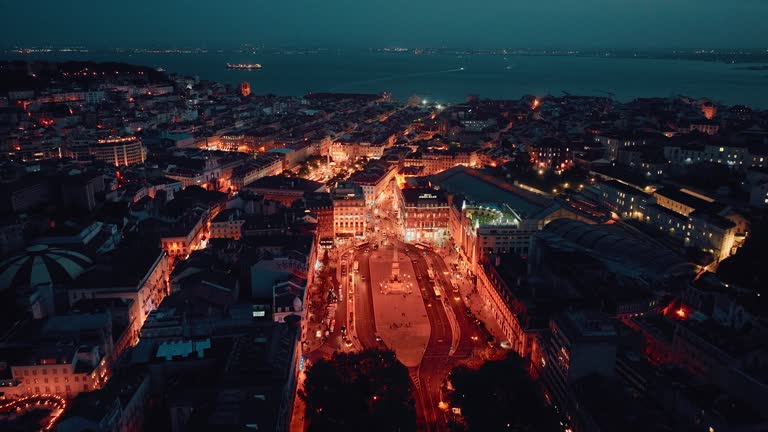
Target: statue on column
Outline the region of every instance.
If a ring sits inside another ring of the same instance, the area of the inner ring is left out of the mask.
[[[388,282],[385,283],[382,292],[386,294],[392,293],[401,294],[406,294],[410,293],[400,274],[399,255],[397,247],[395,247],[393,252],[392,261],[392,268],[390,277]]]

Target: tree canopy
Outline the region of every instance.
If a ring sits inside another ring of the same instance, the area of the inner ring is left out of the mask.
[[[320,360],[308,369],[302,395],[306,403],[306,416],[310,431],[415,431],[416,425],[415,406],[407,369],[403,364],[398,361],[393,351],[368,350],[352,353],[337,353],[329,360]]]
[[[453,389],[450,393],[451,406],[460,407],[469,431],[496,431],[500,430],[517,431],[553,432],[559,430],[559,423],[556,415],[552,409],[546,405],[540,392],[526,372],[524,361],[512,352],[502,360],[488,361],[475,370],[462,365],[453,369],[450,375],[450,382]]]

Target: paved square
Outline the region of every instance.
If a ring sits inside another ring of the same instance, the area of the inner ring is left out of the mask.
[[[410,259],[403,253],[399,254],[399,262],[401,278],[405,284],[411,283],[413,286],[409,294],[383,294],[379,284],[389,280],[391,273],[393,256],[391,250],[380,250],[369,257],[371,290],[373,297],[374,312],[377,331],[378,335],[382,337],[384,343],[395,351],[398,358],[405,366],[410,367],[418,366],[425,351],[430,337],[430,326],[425,306],[421,296]]]

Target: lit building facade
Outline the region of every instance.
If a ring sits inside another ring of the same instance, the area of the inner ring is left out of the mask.
[[[334,218],[334,235],[337,240],[341,240],[353,237],[363,237],[366,230],[366,212],[367,208],[363,191],[359,185],[349,182],[339,183],[336,189],[332,192],[331,197],[333,202]]]
[[[404,227],[405,241],[425,241],[434,243],[441,246],[449,235],[449,215],[450,211],[448,201],[444,192],[428,188],[407,188],[398,190],[397,198],[400,210],[399,214]]]
[[[531,237],[550,221],[559,218],[565,218],[595,223],[589,219],[555,203],[547,208],[540,209],[538,213],[524,217],[505,204],[486,204],[482,205],[463,202],[453,202],[449,214],[449,226],[455,247],[465,255],[471,269],[474,273],[484,257],[490,254],[501,254],[512,253],[522,256],[528,256]]]
[[[562,170],[567,169],[573,165],[573,153],[568,144],[562,143],[555,141],[546,141],[541,143],[529,146],[528,151],[532,162],[536,167],[545,169]]]
[[[280,174],[283,170],[283,159],[270,155],[257,158],[257,160],[243,166],[237,167],[233,170],[231,183],[233,188],[239,190],[259,179],[265,177]]]
[[[333,161],[338,163],[357,160],[361,158],[374,159],[378,159],[382,157],[385,149],[387,148],[387,143],[353,142],[343,142],[336,141],[331,144],[329,150],[330,156]]]
[[[710,120],[714,118],[714,117],[717,113],[717,107],[713,104],[710,102],[706,102],[702,104],[701,109],[702,113],[706,119]]]
[[[498,271],[498,267],[505,264],[499,255],[477,267],[477,291],[486,309],[494,318],[510,347],[522,358],[527,359],[531,357],[534,341],[542,329],[537,329],[532,326],[528,316],[525,304],[516,297],[502,274]]]
[[[353,174],[348,180],[361,186],[368,206],[373,205],[376,201],[387,189],[395,178],[396,166],[375,161],[368,164],[364,169]]]
[[[242,96],[246,97],[250,95],[251,91],[250,83],[246,81],[245,81],[240,84],[240,91]]]
[[[194,220],[179,227],[172,233],[161,238],[161,248],[172,258],[184,258],[193,251],[200,247],[201,241],[205,234],[205,226],[204,219],[200,216],[196,216]]]
[[[405,159],[404,164],[406,167],[413,166],[418,166],[423,167],[422,175],[429,175],[441,172],[457,166],[475,167],[478,163],[478,157],[475,152],[461,151],[425,151],[415,153],[410,155]]]
[[[645,213],[645,211],[651,197],[652,196],[636,188],[615,180],[610,180],[600,184],[598,187],[603,201],[612,212],[621,217],[625,217],[636,218]]]
[[[616,160],[618,157],[618,153],[620,149],[640,146],[644,146],[648,144],[647,140],[641,137],[628,137],[624,136],[600,134],[595,136],[594,141],[600,143],[606,150],[605,157],[610,160]]]
[[[681,241],[683,246],[697,247],[711,254],[715,260],[720,261],[734,254],[740,244],[740,240],[746,233],[746,228],[733,221],[739,221],[741,217],[712,199],[688,190],[671,188],[658,190],[651,194],[646,193],[635,187],[611,179],[596,186],[600,191],[603,205],[612,211],[615,218],[628,218],[642,221]]]
[[[316,237],[320,246],[326,248],[332,247],[334,243],[334,205],[329,194],[324,192],[310,193],[305,196],[306,209],[313,213],[317,220]]]
[[[242,227],[245,222],[245,215],[238,209],[229,209],[219,212],[211,222],[210,227],[210,238],[232,238],[237,240],[241,239]]]
[[[16,332],[16,328],[7,335],[7,339],[3,344],[3,349],[14,351],[19,355],[20,359],[12,359],[9,363],[12,378],[1,386],[5,397],[20,397],[34,395],[51,394],[66,398],[71,398],[82,392],[92,391],[101,387],[108,377],[108,358],[113,352],[112,320],[109,313],[64,315],[49,318],[40,325],[29,323],[20,323],[18,328],[26,330],[24,336]]]
[[[134,283],[116,286],[108,280],[101,281],[90,278],[89,284],[71,286],[67,291],[69,304],[73,305],[82,299],[126,299],[131,300],[138,306],[138,315],[135,321],[135,329],[140,329],[150,312],[156,308],[169,292],[168,280],[170,273],[170,263],[166,253],[159,251],[157,257],[142,273],[141,278]],[[138,337],[138,333],[134,336]]]
[[[75,361],[71,358],[39,358],[39,364],[29,364],[12,366],[13,381],[20,384],[2,388],[6,396],[20,397],[37,394],[53,394],[67,398],[71,398],[82,392],[94,391],[100,387],[98,377],[103,367],[99,368],[99,362],[95,365]]]
[[[143,163],[146,158],[146,150],[141,141],[137,138],[132,136],[130,137],[115,137],[100,139],[95,144],[89,145],[89,153],[98,160],[118,166],[125,166]]]
[[[765,146],[733,145],[725,145],[721,146],[706,144],[708,145],[670,146],[664,146],[664,156],[670,162],[676,164],[690,164],[700,162],[706,162],[715,163],[738,169],[746,170],[751,167],[758,168],[768,168],[768,150]]]

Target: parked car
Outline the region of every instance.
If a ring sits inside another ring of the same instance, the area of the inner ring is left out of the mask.
[[[495,339],[494,337],[489,335],[486,340],[489,347],[493,348],[495,344]]]

